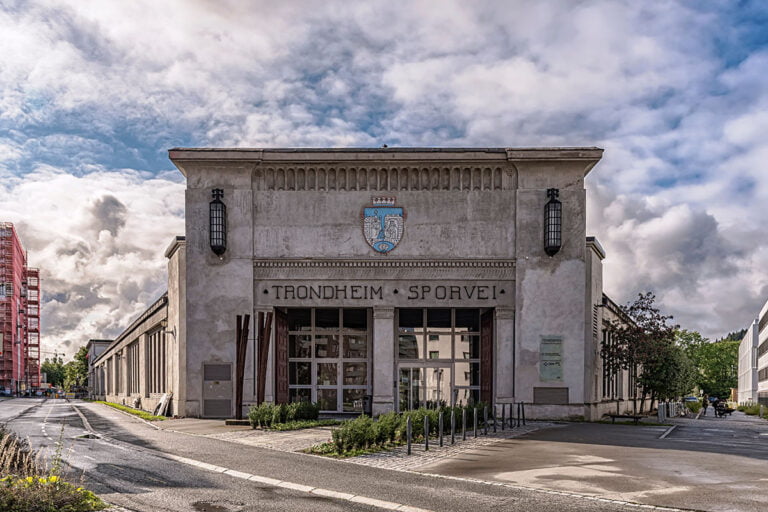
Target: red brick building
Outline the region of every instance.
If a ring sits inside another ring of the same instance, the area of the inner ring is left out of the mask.
[[[0,226],[0,348],[0,391],[15,393],[19,393],[40,387],[40,300],[39,269],[28,267],[27,256],[15,228],[12,223],[2,222]]]

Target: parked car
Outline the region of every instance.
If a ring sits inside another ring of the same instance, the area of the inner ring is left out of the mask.
[[[699,400],[699,398],[692,396],[688,396],[683,399],[684,402],[698,402]]]

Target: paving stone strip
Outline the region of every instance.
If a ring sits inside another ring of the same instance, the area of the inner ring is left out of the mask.
[[[489,431],[488,435],[479,434],[476,439],[469,430],[466,441],[461,440],[461,435],[457,436],[455,445],[450,445],[450,435],[444,437],[444,446],[439,448],[437,439],[430,438],[429,451],[424,451],[424,443],[412,445],[412,455],[407,455],[407,446],[400,446],[391,450],[342,459],[346,462],[385,469],[409,471],[421,466],[477,448],[491,445],[500,440],[516,438],[540,429],[557,427],[565,425],[547,422],[538,422],[528,421],[527,425],[502,431],[498,429],[496,433]]]
[[[461,434],[457,433],[455,445],[450,445],[450,434],[444,437],[444,447],[439,447],[437,438],[430,438],[430,450],[425,452],[423,443],[412,445],[412,455],[407,455],[407,449],[405,445],[389,450],[339,460],[351,463],[386,469],[409,470],[480,447],[491,445],[499,440],[515,438],[543,428],[562,426],[555,423],[529,421],[527,425],[503,430],[497,429],[496,434],[489,430],[488,435],[482,435],[479,430],[477,439],[469,429],[466,441],[461,440]],[[336,427],[319,427],[296,431],[282,432],[255,430],[217,433],[206,435],[209,437],[258,447],[290,452],[302,451],[314,445],[330,441],[332,430]]]

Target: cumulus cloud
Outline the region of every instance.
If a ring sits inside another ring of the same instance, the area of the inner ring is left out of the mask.
[[[43,357],[50,356],[55,349],[70,356],[90,338],[108,338],[119,334],[136,315],[165,291],[165,262],[163,252],[174,235],[183,233],[183,183],[160,177],[147,177],[134,171],[99,169],[79,177],[52,167],[41,167],[0,187],[4,199],[0,204],[0,218],[15,223],[29,256],[29,265],[41,268],[42,309],[41,318]]]
[[[621,303],[646,290],[656,290],[663,307],[687,327],[714,337],[748,324],[767,297],[768,227],[758,208],[768,200],[766,127],[768,123],[768,54],[759,20],[767,14],[760,2],[744,2],[737,11],[717,2],[641,2],[608,0],[491,2],[328,2],[148,1],[122,2],[42,0],[38,2],[6,2],[0,12],[0,177],[7,195],[0,202],[0,214],[23,225],[25,240],[39,252],[48,285],[43,336],[55,343],[104,331],[116,332],[163,288],[161,248],[182,229],[182,185],[169,169],[165,149],[175,146],[503,146],[597,145],[606,148],[605,158],[588,176],[588,229],[606,246],[606,288]],[[22,193],[44,198],[46,207],[31,210],[18,198]]]

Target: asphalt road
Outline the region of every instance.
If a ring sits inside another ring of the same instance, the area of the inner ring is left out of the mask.
[[[137,511],[184,511],[233,512],[259,510],[381,510],[375,507],[278,488],[195,467],[169,459],[168,455],[187,458],[239,471],[313,487],[435,511],[476,512],[480,509],[542,511],[637,511],[638,507],[559,494],[365,467],[319,457],[256,448],[205,437],[193,436],[158,430],[115,410],[94,403],[16,399],[0,403],[0,422],[8,422],[10,427],[29,438],[34,447],[46,449],[50,454],[58,437],[64,440],[66,461],[74,475],[110,502]],[[99,438],[79,437],[92,430]],[[90,431],[77,410],[87,419]]]
[[[598,424],[574,424],[535,432],[522,438],[502,441],[485,449],[468,452],[462,456],[420,468],[423,472],[469,477],[535,488],[584,493],[599,497],[655,505],[707,511],[768,511],[768,422],[734,412],[733,417],[717,418],[709,416],[698,419],[677,419],[675,429],[661,439],[669,427]]]
[[[111,503],[136,511],[208,512],[313,510],[324,511],[371,511],[377,508],[251,483],[247,484],[230,476],[174,462],[151,450],[139,437],[131,438],[123,434],[123,440],[111,438],[110,420],[88,413],[94,421],[93,428],[101,438],[92,438],[81,417],[72,405],[64,400],[15,399],[0,403],[0,422],[6,422],[11,429],[28,438],[33,447],[44,451],[50,459],[56,453],[56,443],[62,440],[67,479],[84,485]],[[116,422],[134,422],[126,416],[120,415]]]

